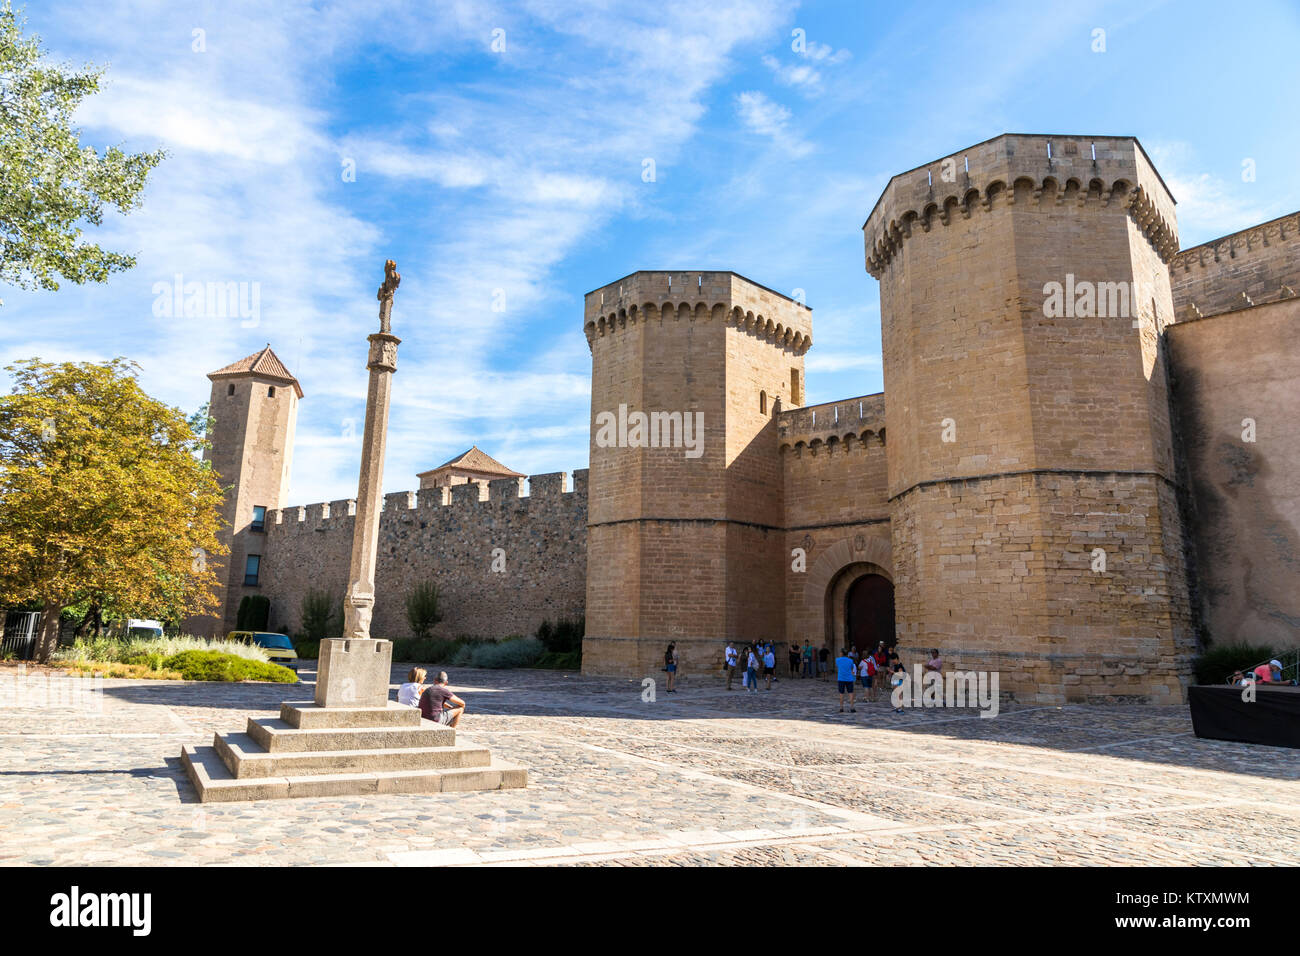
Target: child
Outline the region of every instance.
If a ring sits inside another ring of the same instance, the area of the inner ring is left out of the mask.
[[[400,685],[397,698],[398,704],[415,707],[419,705],[419,700],[423,691],[423,684],[427,675],[426,669],[419,667],[414,667],[408,672],[407,683]]]
[[[891,682],[891,687],[896,688],[901,687],[907,678],[906,673],[901,663],[895,662]],[[895,713],[903,713],[903,707],[895,707]]]

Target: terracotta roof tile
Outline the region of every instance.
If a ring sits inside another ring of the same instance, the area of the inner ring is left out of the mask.
[[[421,476],[453,467],[460,470],[499,475],[503,477],[527,477],[521,473],[513,471],[480,450],[475,445],[470,449],[437,467],[428,471],[420,473]]]
[[[276,355],[268,344],[264,349],[216,371],[209,373],[208,377],[213,380],[240,375],[254,374],[292,384],[300,399],[303,395],[301,387],[296,379]]]

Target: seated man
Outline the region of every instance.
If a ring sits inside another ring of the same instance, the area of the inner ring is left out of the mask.
[[[1265,664],[1255,668],[1255,674],[1257,682],[1264,683],[1276,683],[1281,681],[1282,667],[1280,660],[1274,659]]]
[[[448,678],[446,672],[439,672],[435,683],[425,690],[419,701],[421,715],[426,719],[455,728],[466,707],[465,702],[457,696],[448,685]]]

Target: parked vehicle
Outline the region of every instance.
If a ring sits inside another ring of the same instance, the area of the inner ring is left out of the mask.
[[[270,632],[232,631],[227,636],[227,640],[253,644],[267,651],[270,662],[290,668],[296,672],[298,667],[298,657],[291,640],[287,635]]]
[[[133,619],[128,619],[125,630],[127,638],[160,639],[165,635],[161,622],[155,620]]]

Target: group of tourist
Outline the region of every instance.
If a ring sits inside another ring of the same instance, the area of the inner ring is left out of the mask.
[[[1254,683],[1283,683],[1282,676],[1283,666],[1280,660],[1273,659],[1265,664],[1260,665],[1252,670],[1241,670],[1234,672],[1229,681],[1232,686],[1244,686]]]
[[[907,679],[905,669],[895,648],[888,647],[882,640],[873,651],[860,654],[856,648],[846,646],[835,660],[841,714],[848,699],[849,712],[856,712],[856,693],[860,685],[864,697],[876,701],[882,686],[898,687]],[[775,647],[770,641],[747,644],[738,649],[734,642],[728,642],[724,651],[724,669],[727,690],[732,690],[737,671],[741,671],[741,686],[749,692],[758,693],[760,678],[768,691],[775,679]],[[788,652],[791,677],[828,679],[830,650],[826,644],[815,650],[809,641],[805,641],[801,649],[797,641],[791,644]],[[942,673],[943,661],[938,649],[932,649],[924,667],[926,672]],[[666,657],[675,654],[674,645],[670,644]],[[670,672],[670,684],[675,670],[674,666]]]

